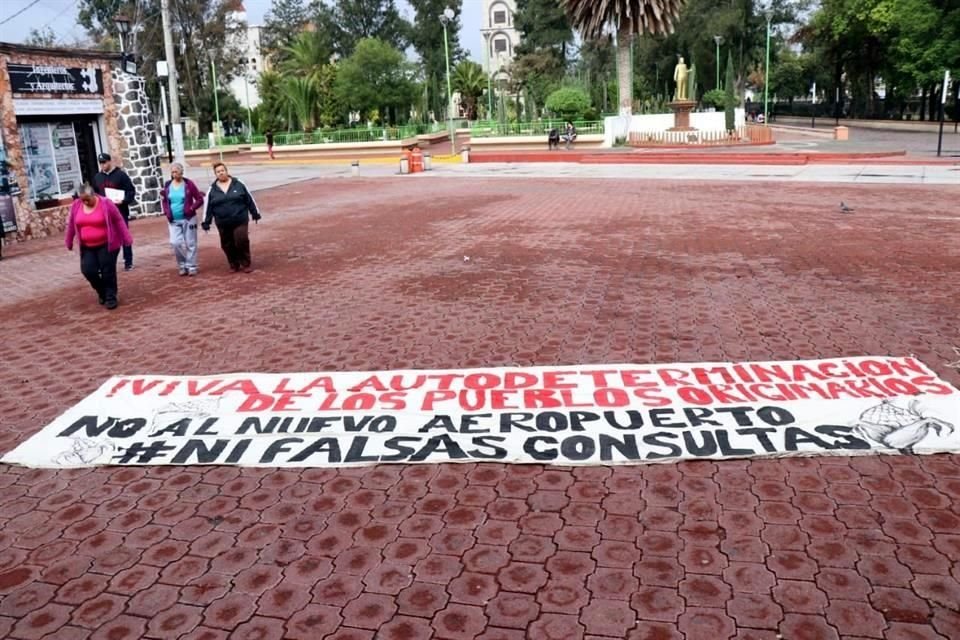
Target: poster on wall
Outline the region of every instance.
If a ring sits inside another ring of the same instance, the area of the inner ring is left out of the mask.
[[[20,188],[15,175],[10,164],[9,165],[2,134],[0,134],[0,195],[5,194],[16,194],[20,192]]]
[[[0,194],[0,226],[4,233],[11,233],[16,231],[17,227],[15,211],[13,199],[12,195]]]
[[[50,126],[57,175],[60,194],[74,193],[82,183],[82,177],[77,147],[76,134],[72,123],[59,123]]]
[[[43,199],[55,195],[59,188],[57,179],[49,128],[48,124],[23,124],[20,128],[24,157],[27,168],[30,190],[29,195],[32,200]]]

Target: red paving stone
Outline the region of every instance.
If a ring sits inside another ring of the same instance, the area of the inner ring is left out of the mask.
[[[487,464],[284,470],[218,467],[51,470],[0,468],[0,638],[274,638],[344,640],[435,638],[496,640],[600,638],[718,640],[881,638],[887,640],[960,637],[960,457],[942,455],[686,463],[640,467],[576,468]],[[116,372],[183,374],[230,370],[287,371],[770,359],[914,353],[955,385],[960,376],[943,365],[953,359],[960,302],[946,285],[958,269],[953,232],[932,216],[951,210],[960,192],[954,188],[783,185],[651,182],[459,180],[420,182],[387,180],[303,183],[260,193],[265,222],[253,229],[254,275],[230,275],[211,237],[203,237],[200,278],[180,280],[171,269],[162,220],[136,221],[139,269],[121,276],[121,308],[109,314],[96,306],[57,237],[9,247],[0,271],[0,323],[4,328],[1,449],[10,449]],[[93,323],[112,336],[109,346],[79,341]],[[833,213],[839,200],[855,203],[857,215],[840,218]],[[215,317],[210,336],[195,334]]]

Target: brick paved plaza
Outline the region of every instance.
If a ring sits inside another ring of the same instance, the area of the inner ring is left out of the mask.
[[[580,468],[490,464],[378,466],[340,470],[215,467],[100,468],[62,471],[0,466],[0,638],[403,640],[747,639],[784,640],[960,638],[960,455],[925,457],[829,457]],[[101,308],[58,237],[7,247],[0,268],[0,451],[10,450],[115,373],[189,374],[529,365],[770,360],[865,355],[915,355],[952,384],[960,385],[954,348],[959,345],[960,187],[590,180],[464,179],[331,179],[296,183],[257,194],[265,219],[251,231],[255,274],[231,274],[212,234],[203,236],[199,278],[179,278],[168,250],[164,220],[135,221],[137,270],[121,274],[119,310]],[[839,213],[841,199],[856,211]]]

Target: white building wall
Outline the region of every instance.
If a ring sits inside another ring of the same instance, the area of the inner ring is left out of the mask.
[[[483,39],[484,53],[484,69],[489,74],[509,65],[516,55],[515,50],[520,42],[520,34],[514,25],[514,14],[516,10],[516,0],[482,0],[483,10],[481,33]]]
[[[229,89],[243,107],[256,108],[261,102],[257,87],[257,81],[260,75],[264,70],[265,61],[261,47],[261,34],[262,28],[258,26],[248,26],[245,32],[246,37],[241,46],[244,50],[240,57],[247,62],[241,65],[241,70],[230,82]]]

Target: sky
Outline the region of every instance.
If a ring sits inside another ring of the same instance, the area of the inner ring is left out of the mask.
[[[19,43],[26,39],[32,29],[42,30],[46,27],[50,27],[63,44],[69,44],[84,35],[84,30],[76,22],[78,0],[2,0],[6,11],[0,15],[0,20],[6,20],[9,16],[26,7],[25,11],[0,26],[0,42]],[[482,8],[480,0],[463,0],[463,13],[461,20],[460,45],[470,52],[470,57],[479,62],[481,61],[482,49],[480,30],[481,26]],[[243,0],[248,14],[248,22],[255,25],[261,23],[271,4],[271,0]],[[413,10],[405,0],[397,0],[397,6],[405,17],[412,20],[414,16]]]

